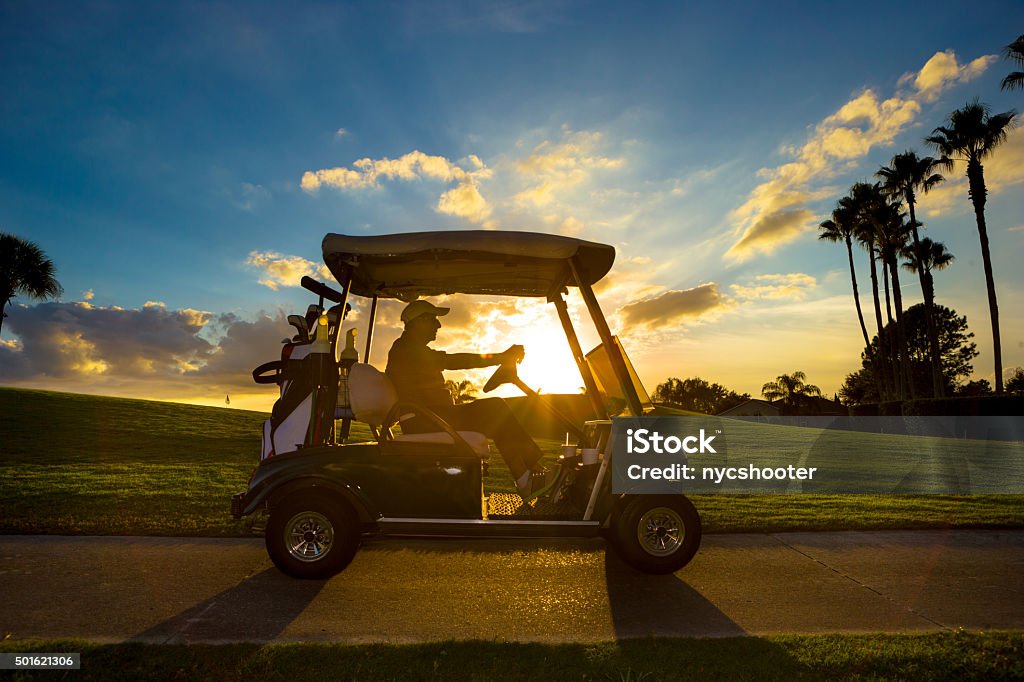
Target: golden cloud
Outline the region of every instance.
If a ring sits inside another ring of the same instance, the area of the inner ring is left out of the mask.
[[[906,74],[900,79],[901,83],[912,82],[915,89],[923,101],[930,102],[934,101],[943,91],[956,84],[969,81],[977,77],[999,58],[995,55],[986,55],[978,58],[965,65],[960,65],[953,50],[947,50],[942,52],[938,52],[929,59],[919,72]]]
[[[525,206],[544,207],[553,202],[559,192],[580,185],[589,179],[591,171],[621,168],[624,164],[624,159],[599,155],[595,151],[604,141],[600,132],[585,131],[571,132],[563,128],[565,134],[563,142],[556,143],[546,140],[535,146],[529,155],[515,162],[516,171],[534,184],[512,197],[516,203]]]
[[[299,256],[284,255],[276,252],[266,252],[252,251],[244,263],[256,268],[262,272],[259,283],[273,290],[277,290],[282,286],[298,286],[302,276],[308,276],[321,279],[332,277],[330,271],[322,264],[318,264]]]
[[[648,298],[630,303],[617,310],[626,325],[661,326],[671,325],[687,318],[697,318],[717,310],[721,310],[730,306],[732,301],[722,295],[717,284],[712,282],[684,290],[668,290]]]
[[[805,208],[779,210],[773,213],[761,214],[744,232],[738,241],[725,254],[743,260],[755,252],[770,253],[783,244],[793,240],[803,233],[815,229],[815,216],[813,212]]]
[[[470,182],[465,182],[443,193],[439,199],[437,207],[438,212],[463,218],[473,223],[483,223],[489,218],[492,212],[492,208],[480,193],[476,185]]]
[[[754,284],[747,286],[733,283],[730,288],[737,297],[749,300],[783,300],[787,299],[800,300],[806,296],[807,292],[817,286],[817,281],[815,277],[802,273],[788,273],[784,274],[769,274],[759,275],[754,278]]]

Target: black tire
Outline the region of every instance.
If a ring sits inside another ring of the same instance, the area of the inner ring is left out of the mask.
[[[681,495],[639,495],[627,500],[612,522],[614,540],[612,544],[626,562],[641,571],[652,574],[667,574],[677,571],[690,562],[699,548],[701,540],[701,520],[698,512],[690,500]]]
[[[278,569],[291,577],[303,579],[327,579],[343,570],[351,561],[360,545],[360,534],[356,515],[344,500],[333,499],[321,492],[297,491],[275,506],[271,511],[265,534],[266,551]]]

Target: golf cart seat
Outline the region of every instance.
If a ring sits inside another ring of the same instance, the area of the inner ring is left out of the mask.
[[[479,456],[486,457],[489,453],[488,438],[480,432],[456,431],[435,413],[417,404],[398,400],[397,393],[389,377],[371,365],[357,362],[349,370],[349,384],[351,408],[356,419],[378,429],[379,441],[389,440],[397,442],[445,444],[463,444]],[[414,415],[423,417],[436,423],[439,428],[437,432],[391,435],[390,427]]]

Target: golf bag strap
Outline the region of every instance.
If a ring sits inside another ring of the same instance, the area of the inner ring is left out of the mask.
[[[280,384],[282,381],[295,379],[301,372],[299,361],[280,360],[270,361],[259,366],[252,371],[252,375],[256,384]]]

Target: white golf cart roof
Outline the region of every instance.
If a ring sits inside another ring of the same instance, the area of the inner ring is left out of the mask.
[[[577,284],[570,269],[574,266],[584,282],[590,286],[608,273],[614,261],[616,251],[612,246],[558,235],[512,231],[469,230],[421,232],[370,236],[327,234],[322,244],[324,261],[339,282],[344,282],[351,271],[351,293],[365,297],[395,298],[410,301],[420,297],[455,293],[524,296],[545,296]]]

